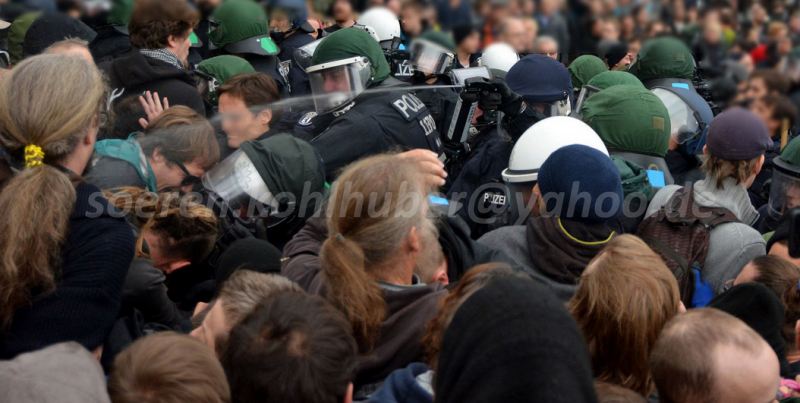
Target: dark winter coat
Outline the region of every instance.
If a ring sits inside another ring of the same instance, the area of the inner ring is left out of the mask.
[[[165,62],[143,56],[140,52],[136,51],[126,56],[101,65],[98,67],[108,75],[111,89],[126,89],[122,97],[137,96],[147,91],[157,92],[161,98],[167,98],[171,106],[180,105],[186,106],[196,111],[201,115],[205,117],[205,108],[202,97],[196,87],[194,74],[189,70],[177,68]]]
[[[65,341],[75,341],[91,351],[103,344],[119,313],[124,281],[134,254],[134,236],[131,228],[121,215],[102,195],[100,188],[87,184],[79,184],[76,189],[76,203],[69,217],[69,230],[61,252],[62,259],[56,289],[51,292],[34,296],[31,304],[16,311],[7,333],[0,336],[0,358],[7,359]]]
[[[123,287],[123,310],[128,311],[124,308],[134,308],[141,312],[146,322],[154,322],[169,327],[178,326],[185,320],[190,318],[191,313],[179,309],[176,303],[170,300],[167,294],[167,289],[165,285],[166,278],[163,272],[156,268],[150,259],[135,258],[131,265]]]
[[[132,52],[132,47],[130,43],[129,36],[120,32],[112,26],[105,26],[96,28],[97,36],[89,46],[90,51],[94,59],[97,64],[102,64],[127,55]]]
[[[307,74],[303,71],[297,63],[294,57],[295,50],[314,41],[314,39],[311,35],[298,31],[284,40],[279,46],[281,51],[278,55],[279,60],[283,62],[291,62],[291,68],[288,75],[292,96],[295,97],[312,94]]]

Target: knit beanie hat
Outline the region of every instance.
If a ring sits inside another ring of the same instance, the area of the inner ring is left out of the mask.
[[[581,88],[595,76],[607,70],[605,63],[597,57],[592,55],[584,55],[575,59],[568,68],[573,88]]]
[[[561,301],[546,287],[536,282],[510,278],[493,282],[468,298],[458,309],[446,331],[441,346],[435,380],[436,401],[442,403],[498,402],[511,403],[546,402],[550,403],[597,402],[588,350],[583,335]]]
[[[619,42],[608,49],[604,55],[604,58],[607,60],[608,66],[612,68],[624,58],[628,53],[628,45],[625,43]]]
[[[582,145],[571,145],[560,148],[550,155],[540,168],[538,178],[539,188],[548,212],[554,216],[594,222],[606,222],[615,218],[620,214],[624,198],[621,184],[620,173],[614,163],[608,156],[593,148]]]
[[[779,360],[781,376],[787,376],[789,372],[789,367],[786,356],[786,344],[781,334],[781,330],[785,320],[785,311],[782,301],[765,285],[758,283],[744,283],[733,287],[729,290],[717,296],[710,301],[708,307],[716,308],[732,315],[743,321],[760,335],[774,350]]]

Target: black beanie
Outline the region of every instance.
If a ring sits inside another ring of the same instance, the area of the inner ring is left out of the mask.
[[[607,60],[607,63],[610,69],[611,68],[621,61],[628,53],[628,45],[623,42],[619,42],[608,49],[604,56]]]
[[[781,330],[785,320],[785,311],[782,301],[767,287],[759,283],[742,283],[715,297],[709,302],[708,307],[715,308],[730,314],[743,321],[760,335],[774,350],[779,360],[781,377],[789,375],[789,366],[786,356],[786,343],[781,334]]]
[[[236,270],[245,269],[265,273],[280,273],[282,253],[274,246],[268,242],[255,238],[245,238],[236,241],[230,245],[226,251],[222,253],[216,266],[215,277],[218,289]]]
[[[60,13],[45,13],[36,19],[30,26],[24,37],[23,44],[23,58],[34,56],[40,54],[48,47],[57,42],[67,39],[78,39],[91,42],[96,38],[97,33],[81,21]]]
[[[443,338],[435,380],[436,403],[493,402],[546,402],[550,403],[597,402],[589,354],[583,335],[561,301],[547,287],[532,281],[522,281],[517,277],[494,282],[469,297],[457,311]]]
[[[472,24],[461,24],[453,27],[452,32],[453,39],[457,47],[459,45],[463,42],[464,38],[465,39],[473,33],[478,32]]]

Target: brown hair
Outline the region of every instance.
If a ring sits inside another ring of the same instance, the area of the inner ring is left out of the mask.
[[[642,395],[629,389],[609,383],[600,381],[595,381],[595,388],[598,399],[598,403],[646,403],[647,401]]]
[[[387,311],[382,288],[374,280],[384,278],[391,267],[384,266],[401,246],[406,244],[411,228],[421,229],[430,224],[421,205],[428,192],[425,182],[417,166],[393,154],[381,154],[351,164],[340,176],[332,191],[329,203],[330,215],[328,219],[329,237],[324,241],[320,253],[320,265],[328,284],[328,299],[345,314],[353,328],[353,333],[362,354],[368,354],[379,335],[380,328]],[[375,197],[382,207],[376,212]],[[365,197],[371,198],[367,203]]]
[[[204,170],[208,170],[218,162],[220,158],[219,145],[213,128],[207,120],[195,111],[185,106],[174,106],[162,113],[149,124],[143,135],[139,136],[138,141],[145,155],[152,156],[157,147],[161,154],[169,161],[177,161],[185,164],[199,161]]]
[[[724,180],[730,177],[735,179],[737,185],[741,184],[749,178],[753,173],[760,161],[761,156],[755,158],[750,160],[742,161],[727,161],[707,153],[706,160],[702,165],[702,169],[707,172],[708,176],[713,176],[716,180],[716,189],[723,189],[723,184]]]
[[[162,243],[168,246],[167,252],[170,258],[197,262],[206,257],[212,250],[216,241],[217,227],[217,219],[212,210],[194,201],[182,198],[176,193],[152,193],[139,188],[128,187],[115,190],[116,193],[107,192],[106,195],[110,202],[121,211],[134,214],[140,233],[136,246],[136,257],[149,257],[143,250],[144,233],[149,231],[158,236]]]
[[[700,308],[677,316],[666,325],[650,356],[651,371],[661,402],[666,403],[708,402],[709,396],[716,396],[716,383],[715,352],[721,346],[733,346],[747,353],[754,355],[769,347],[761,337],[745,323],[731,315],[713,308]]]
[[[173,36],[177,38],[186,38],[199,22],[199,13],[184,0],[137,0],[128,25],[130,42],[135,48],[144,49],[161,49],[169,46],[168,36]]]
[[[782,30],[789,30],[786,24],[780,21],[774,21],[769,23],[767,27],[767,35],[770,40],[776,40],[775,36]]]
[[[767,286],[782,300],[785,310],[785,318],[781,333],[787,345],[787,351],[797,351],[795,326],[800,317],[800,291],[798,287],[800,283],[800,269],[783,258],[772,255],[764,255],[756,258],[751,262],[756,268],[758,273],[752,281]]]
[[[759,78],[763,80],[767,89],[768,93],[775,93],[785,95],[787,94],[790,88],[791,84],[787,78],[781,74],[776,74],[774,70],[770,69],[755,69],[750,75],[751,82],[755,78]]]
[[[767,94],[759,100],[772,109],[772,114],[771,118],[783,122],[784,120],[788,120],[788,127],[793,127],[797,118],[797,108],[788,97],[776,94]],[[780,127],[778,133],[770,133],[770,136],[774,137],[780,135]]]
[[[281,119],[283,114],[280,108],[273,109],[265,107],[281,99],[281,95],[277,85],[273,79],[267,74],[259,72],[254,73],[242,73],[231,77],[221,86],[216,91],[217,97],[227,94],[232,97],[241,100],[250,109],[252,113],[257,114],[266,109],[270,109],[273,115],[269,124],[275,124]]]
[[[301,292],[302,290],[299,286],[287,278],[277,275],[260,273],[248,270],[236,270],[222,286],[214,303],[220,303],[225,314],[226,325],[232,328],[237,324],[259,304],[265,300],[287,292]],[[227,336],[215,340],[217,354],[221,354],[227,343]]]
[[[220,359],[229,381],[233,400],[239,403],[275,402],[290,403],[342,403],[345,399],[350,383],[354,380],[357,368],[357,345],[351,334],[351,326],[341,313],[319,296],[313,296],[300,292],[280,294],[263,302],[231,330],[230,341]]]
[[[494,281],[514,276],[530,280],[529,276],[512,268],[506,263],[486,263],[474,267],[467,272],[455,288],[451,289],[446,297],[440,301],[437,315],[428,322],[426,334],[421,338],[425,354],[425,360],[431,369],[435,369],[438,364],[438,358],[444,334],[458,308],[473,294]]]
[[[210,403],[231,403],[230,391],[224,371],[214,354],[199,341],[188,336],[172,332],[161,332],[139,339],[117,356],[108,381],[108,390],[112,403],[172,403],[187,402]]]
[[[76,146],[97,126],[104,109],[106,89],[100,71],[83,59],[62,55],[39,55],[25,60],[13,69],[0,86],[0,145],[16,161],[23,161],[25,146],[36,145],[44,151],[43,164],[24,169],[7,182],[0,195],[0,230],[4,234],[0,239],[0,327],[7,326],[16,310],[29,303],[34,295],[52,290],[56,287],[62,246],[67,237],[70,213],[76,200],[75,188],[66,174],[54,167],[70,156]]]
[[[655,253],[638,237],[631,235],[623,235],[613,238],[602,251],[593,259],[580,279],[578,289],[567,306],[583,331],[591,355],[593,368],[596,379],[623,386],[646,396],[650,395],[654,389],[650,374],[648,358],[663,327],[678,313],[680,302],[679,290],[676,279],[659,256]]]

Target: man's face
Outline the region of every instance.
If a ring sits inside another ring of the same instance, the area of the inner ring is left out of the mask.
[[[795,181],[787,190],[785,196],[785,207],[787,210],[793,208],[800,207],[800,185]]]
[[[752,103],[750,110],[755,114],[762,120],[767,127],[770,135],[773,135],[780,126],[780,122],[774,119],[773,118],[773,108],[769,106],[761,100],[757,100]]]
[[[403,31],[412,38],[418,36],[422,30],[421,15],[418,10],[414,7],[406,7],[402,12],[402,20],[401,20]]]
[[[620,33],[615,24],[611,22],[604,22],[601,31],[601,37],[603,40],[618,41],[619,39]]]
[[[776,354],[765,341],[759,340],[760,346],[756,346],[758,353],[753,353],[736,346],[723,345],[716,348],[713,353],[714,362],[715,396],[720,401],[732,403],[769,403],[775,401],[781,379],[779,372],[780,366]]]
[[[750,79],[747,91],[747,98],[755,100],[759,99],[767,94],[768,92],[765,81],[760,77],[754,77]]]
[[[352,6],[349,1],[343,0],[337,0],[333,8],[333,16],[335,21],[340,21],[344,22],[352,19]]]
[[[291,21],[288,17],[286,13],[280,10],[273,10],[270,16],[269,26],[270,30],[276,30],[282,32],[286,32],[290,30],[292,25]]]
[[[223,93],[219,99],[219,112],[222,116],[222,128],[227,137],[228,146],[232,148],[239,148],[242,142],[254,140],[269,130],[269,125],[262,124],[260,117],[252,112],[241,99],[234,97],[227,93]]]
[[[182,61],[184,65],[188,65],[187,61],[190,49],[192,45],[191,43],[190,36],[193,30],[189,29],[184,37],[179,37],[172,35],[169,36],[168,41],[169,45],[168,49],[177,56]]]
[[[201,325],[190,333],[190,336],[199,340],[205,344],[219,355],[220,352],[216,351],[216,344],[219,340],[227,338],[230,331],[230,327],[227,323],[223,307],[224,301],[221,299],[217,299],[210,310],[205,317]]]
[[[552,41],[546,41],[539,44],[539,47],[537,53],[542,54],[554,59],[558,60],[558,48],[556,42]]]
[[[459,51],[466,53],[473,54],[477,52],[479,48],[480,44],[480,37],[478,32],[474,32],[462,41],[462,42],[459,46]]]
[[[351,90],[346,67],[342,65],[342,67],[333,68],[322,72],[324,80],[324,85],[323,89],[325,93],[344,92],[350,92]]]
[[[518,53],[524,52],[527,44],[527,36],[523,25],[521,21],[514,19],[507,21],[506,29],[500,40],[508,44]]]

